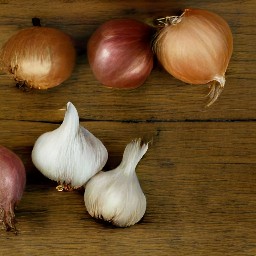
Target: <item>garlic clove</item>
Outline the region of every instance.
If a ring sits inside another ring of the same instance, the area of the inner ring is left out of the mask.
[[[148,144],[141,144],[141,140],[139,139],[133,141],[126,146],[121,163],[118,167],[110,171],[104,172],[101,171],[89,180],[85,187],[84,199],[86,208],[89,214],[93,217],[107,221],[112,223],[113,225],[121,227],[127,227],[135,224],[144,216],[146,209],[146,198],[141,188],[139,181],[135,172],[135,168],[140,160],[146,152],[148,148]]]
[[[38,170],[47,177],[58,182],[62,185],[71,188],[75,188],[83,186],[89,179],[103,168],[106,163],[108,157],[108,153],[102,142],[91,133],[79,124],[79,118],[78,113],[74,105],[70,102],[67,103],[67,108],[63,122],[58,128],[52,131],[42,134],[36,141],[32,151],[32,161]],[[61,190],[59,186],[57,190]]]

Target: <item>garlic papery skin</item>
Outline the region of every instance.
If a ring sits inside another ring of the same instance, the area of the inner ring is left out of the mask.
[[[126,146],[121,163],[118,167],[110,171],[104,172],[100,172],[89,180],[85,187],[84,199],[86,208],[88,212],[92,217],[105,220],[105,221],[110,222],[114,225],[120,227],[127,227],[135,224],[144,216],[146,209],[146,198],[141,188],[139,181],[135,172],[135,168],[140,160],[146,152],[148,148],[148,144],[141,144],[141,140],[139,139],[133,141]]]
[[[233,37],[230,27],[224,19],[216,14],[208,11],[197,9],[185,9],[181,16],[171,16],[158,20],[165,25],[159,32],[154,43],[154,49],[158,59],[166,71],[181,81],[191,84],[205,84],[210,83],[211,90],[208,96],[210,98],[208,106],[215,102],[225,86],[225,73],[229,63],[233,50]]]
[[[63,122],[57,129],[43,134],[36,140],[32,152],[32,160],[37,169],[43,174],[50,179],[58,182],[63,186],[67,185],[67,187],[75,188],[83,186],[89,179],[103,168],[108,158],[108,152],[102,142],[91,133],[79,124],[79,118],[78,113],[74,105],[70,102],[67,103],[67,108]]]

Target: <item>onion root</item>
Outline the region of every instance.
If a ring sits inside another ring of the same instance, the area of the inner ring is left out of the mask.
[[[15,224],[15,216],[14,212],[12,208],[12,206],[10,206],[8,210],[6,210],[2,208],[0,208],[0,221],[2,222],[3,226],[6,231],[14,231],[16,234],[17,230]]]

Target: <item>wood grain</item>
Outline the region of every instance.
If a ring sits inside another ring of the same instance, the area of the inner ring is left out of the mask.
[[[0,144],[10,148],[22,158],[27,170],[27,186],[23,197],[16,211],[18,235],[0,230],[0,255],[88,255],[171,255],[256,256],[256,172],[256,104],[255,45],[256,35],[255,22],[256,2],[252,0],[203,1],[197,0],[190,1],[144,0],[139,1],[45,0],[37,1],[27,0],[20,2],[13,0],[0,0],[0,46],[17,30],[31,26],[31,18],[40,17],[42,25],[59,28],[73,36],[77,43],[78,57],[75,69],[71,77],[61,85],[50,90],[24,92],[16,88],[14,81],[1,72],[0,77]],[[112,90],[104,87],[97,82],[90,69],[86,55],[86,42],[93,31],[103,22],[112,18],[131,17],[149,23],[155,18],[174,14],[187,7],[202,8],[216,12],[226,19],[230,25],[234,36],[234,51],[226,76],[226,86],[218,101],[210,108],[205,108],[208,87],[204,85],[197,86],[184,84],[170,76],[157,64],[145,84],[136,90],[126,91]],[[47,131],[57,128],[63,119],[66,103],[72,101],[79,112],[81,124],[103,141],[110,154],[105,169],[109,170],[117,166],[121,160],[125,145],[133,138],[140,137],[151,141],[149,150],[138,165],[137,172],[142,187],[147,199],[147,211],[142,221],[132,227],[124,229],[116,228],[96,221],[87,214],[83,201],[83,192],[58,193],[55,189],[56,184],[46,178],[33,166],[30,155],[34,143],[38,136]]]
[[[120,162],[124,147],[131,139],[139,136],[152,139],[149,150],[137,167],[137,173],[148,202],[146,214],[142,222],[130,228],[120,229],[105,225],[94,220],[87,214],[83,202],[83,194],[79,192],[60,193],[55,190],[56,184],[47,180],[28,162],[24,161],[29,171],[28,175],[29,181],[24,196],[16,214],[18,222],[17,226],[20,232],[17,237],[12,234],[1,234],[0,241],[2,252],[14,252],[13,243],[22,255],[30,254],[43,255],[50,250],[52,255],[64,254],[75,255],[82,253],[94,253],[105,255],[116,255],[120,253],[127,255],[171,255],[255,255],[256,251],[255,246],[256,204],[255,200],[256,186],[255,164],[256,154],[255,147],[256,137],[255,132],[256,126],[255,122],[178,122],[142,123],[98,122],[81,123],[100,138],[109,150],[110,156],[106,169],[113,168]],[[55,129],[58,125],[15,121],[3,121],[4,128],[10,128],[1,135],[4,141],[25,160],[29,158],[32,143],[40,133]],[[19,123],[26,133],[26,143],[23,136],[15,128]],[[33,124],[33,129],[28,130]],[[11,133],[13,138],[8,138]]]
[[[17,90],[13,81],[5,76],[1,76],[0,98],[1,106],[0,119],[6,119],[48,121],[61,121],[63,114],[59,109],[63,109],[67,101],[71,101],[78,107],[81,119],[90,120],[114,120],[118,121],[129,120],[201,120],[218,119],[229,120],[254,119],[256,108],[254,103],[256,99],[255,84],[255,33],[254,10],[256,9],[254,1],[218,1],[214,3],[197,1],[191,2],[159,1],[159,3],[139,1],[83,1],[42,1],[36,4],[25,0],[23,6],[15,2],[11,1],[1,5],[2,16],[0,29],[2,44],[13,33],[21,28],[31,26],[31,17],[40,16],[43,25],[60,28],[71,35],[82,43],[80,47],[86,48],[86,42],[90,34],[104,21],[112,17],[132,17],[144,21],[151,18],[177,12],[176,10],[189,5],[214,11],[221,15],[229,22],[234,35],[234,52],[226,76],[226,86],[217,103],[210,108],[205,108],[208,86],[187,85],[173,78],[157,65],[144,85],[137,90],[127,91],[111,90],[100,85],[95,79],[91,71],[85,53],[78,56],[78,62],[72,76],[60,86],[47,91],[34,91],[26,93]]]

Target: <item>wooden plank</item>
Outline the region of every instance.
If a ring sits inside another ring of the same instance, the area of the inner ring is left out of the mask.
[[[14,82],[4,74],[0,73],[0,144],[8,147],[14,151],[22,158],[27,170],[27,183],[26,190],[16,213],[19,232],[18,237],[11,233],[0,232],[0,255],[76,255],[80,254],[115,255],[200,255],[227,256],[231,255],[252,256],[256,255],[256,203],[255,199],[256,189],[256,134],[255,113],[256,109],[255,70],[255,42],[256,36],[255,21],[256,2],[252,0],[218,1],[145,1],[112,1],[52,0],[30,1],[0,0],[0,46],[17,30],[31,26],[31,18],[35,16],[41,18],[42,25],[59,28],[73,36],[77,43],[78,57],[76,67],[70,79],[58,87],[47,91],[31,91],[26,93],[16,88]],[[208,88],[204,85],[199,86],[187,85],[173,78],[161,69],[157,64],[145,84],[136,90],[128,91],[111,90],[100,85],[95,79],[90,69],[86,56],[86,42],[94,30],[105,21],[114,18],[129,17],[148,22],[157,17],[176,14],[179,10],[188,7],[201,8],[213,11],[224,17],[230,25],[234,36],[234,52],[226,76],[227,81],[225,89],[217,102],[209,109],[204,109]],[[58,193],[55,189],[56,184],[44,177],[33,166],[30,155],[35,141],[40,134],[57,128],[63,119],[67,101],[72,101],[78,110],[82,124],[104,142],[110,154],[105,169],[115,168],[121,160],[125,145],[134,138],[139,137],[152,141],[147,153],[138,165],[137,172],[142,187],[147,197],[147,211],[142,222],[126,229],[115,228],[96,221],[87,214],[83,201],[83,192]]]
[[[187,164],[191,163],[216,164],[256,164],[256,137],[255,132],[256,126],[256,122],[160,122],[149,123],[145,122],[139,123],[103,122],[81,122],[81,124],[94,134],[104,143],[110,152],[110,160],[111,156],[121,158],[125,145],[135,138],[141,137],[148,141],[152,141],[152,156],[156,162],[161,159],[170,163],[183,163]],[[8,147],[22,155],[31,151],[35,141],[42,133],[56,129],[60,125],[56,124],[52,124],[36,122],[9,121],[1,121],[2,130],[0,136],[1,144]],[[165,163],[157,162],[160,166]],[[29,157],[27,155],[24,160]]]
[[[35,139],[42,133],[56,128],[58,124],[53,124],[32,122],[2,121],[2,131],[0,135],[1,144],[8,146],[20,155],[25,161],[30,179],[16,215],[18,221],[17,226],[20,231],[18,236],[2,232],[0,236],[0,243],[1,253],[12,255],[18,251],[20,255],[44,255],[48,253],[52,255],[66,254],[73,255],[84,253],[94,253],[100,255],[133,255],[239,255],[244,256],[255,255],[256,236],[255,232],[256,218],[255,184],[256,180],[255,170],[256,148],[255,122],[187,122],[131,123],[109,122],[81,122],[86,127],[104,142],[110,153],[107,169],[115,167],[120,161],[125,144],[135,137],[153,138],[148,151],[137,167],[137,173],[148,202],[146,215],[141,223],[126,229],[118,229],[93,220],[86,212],[83,202],[83,192],[58,193],[55,189],[55,183],[47,180],[31,166],[28,159]]]
[[[229,23],[234,34],[234,52],[226,76],[226,86],[219,100],[209,109],[204,108],[206,101],[205,96],[209,90],[206,85],[198,86],[186,85],[170,76],[157,65],[144,85],[136,90],[128,91],[110,90],[100,85],[95,79],[88,64],[85,53],[78,56],[77,64],[71,78],[59,87],[46,91],[33,91],[29,93],[20,92],[14,86],[14,82],[4,75],[0,75],[0,119],[50,121],[57,122],[61,120],[63,113],[58,110],[63,108],[68,101],[72,101],[79,109],[80,117],[85,120],[113,120],[117,121],[124,120],[214,120],[218,119],[227,120],[246,120],[255,118],[256,105],[254,103],[256,99],[255,86],[255,37],[254,14],[256,10],[256,1],[218,1],[214,3],[210,1],[183,1],[183,3],[176,3],[172,1],[159,1],[156,5],[155,1],[50,1],[42,1],[31,4],[31,1],[27,0],[21,5],[15,1],[1,1],[1,15],[0,19],[1,45],[12,34],[19,29],[30,26],[31,18],[35,16],[41,17],[43,25],[59,28],[71,34],[80,44],[85,52],[86,41],[93,31],[103,22],[111,18],[130,17],[139,19],[148,22],[149,18],[173,14],[179,9],[190,6],[212,10],[223,16]]]

